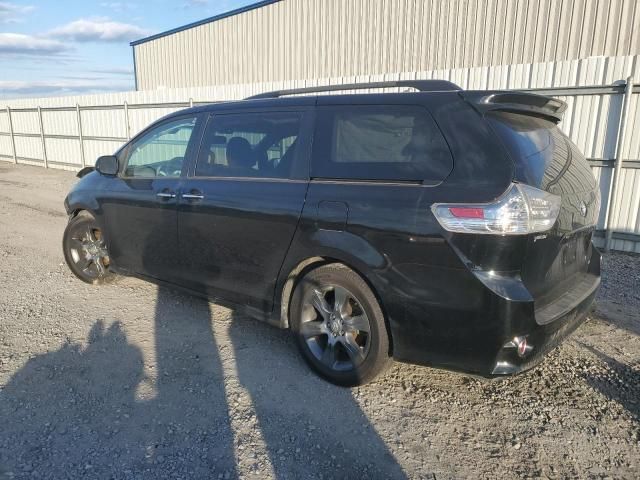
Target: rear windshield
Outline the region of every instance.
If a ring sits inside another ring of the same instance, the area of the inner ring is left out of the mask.
[[[594,185],[594,180],[588,162],[572,141],[553,122],[537,117],[523,114],[503,112],[495,112],[488,115],[489,120],[497,134],[503,142],[515,164],[515,179],[524,183],[541,188],[546,189],[559,182],[562,178],[571,180],[573,191],[584,191],[592,189]]]
[[[453,166],[452,158],[446,142],[428,111],[422,107],[399,105],[352,105],[318,107],[317,127],[314,143],[314,150],[311,177],[339,179],[406,181],[418,181],[428,183],[438,183],[446,178]]]

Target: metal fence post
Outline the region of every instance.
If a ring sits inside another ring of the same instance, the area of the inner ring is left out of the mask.
[[[43,156],[44,164],[45,168],[48,168],[48,162],[45,137],[43,123],[41,108],[39,105],[37,108],[39,120],[41,137],[42,142]]]
[[[124,111],[125,119],[126,135],[127,139],[131,140],[130,128],[130,124],[128,110],[128,102],[124,100]]]
[[[17,155],[16,150],[14,133],[11,115],[11,109],[8,105],[6,108],[8,119],[10,137],[11,141],[12,149],[14,164],[17,164]]]
[[[617,196],[617,188],[621,173],[622,165],[623,161],[622,156],[622,151],[624,144],[627,127],[627,120],[630,103],[633,91],[633,77],[629,76],[626,81],[622,108],[621,112],[614,158],[614,169],[611,182],[607,205],[605,246],[605,252],[609,252],[613,231],[613,214],[615,211]]]
[[[79,104],[76,104],[77,119],[78,129],[78,135],[80,147],[81,159],[81,164],[83,168],[86,166],[86,162],[84,146],[83,134],[82,127],[81,112]]]

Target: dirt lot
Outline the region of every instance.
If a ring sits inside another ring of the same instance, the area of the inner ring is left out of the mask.
[[[606,255],[598,312],[540,366],[527,374],[504,381],[485,382],[431,369],[398,364],[376,383],[352,390],[333,387],[314,376],[299,358],[289,334],[204,301],[130,278],[105,287],[90,287],[76,280],[62,262],[61,237],[66,221],[61,201],[75,179],[71,173],[0,163],[0,477],[13,478],[439,478],[640,478],[640,257],[618,254]]]

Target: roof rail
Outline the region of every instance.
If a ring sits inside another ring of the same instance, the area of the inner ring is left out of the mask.
[[[263,93],[246,98],[249,99],[259,99],[276,98],[289,95],[324,92],[354,90],[401,87],[406,87],[413,88],[421,92],[450,91],[458,91],[462,89],[454,83],[444,80],[401,80],[397,81],[388,81],[357,83],[348,84],[319,86],[291,89],[273,91]]]

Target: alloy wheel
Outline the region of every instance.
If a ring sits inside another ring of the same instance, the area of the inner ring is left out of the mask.
[[[307,294],[303,302],[303,311],[300,327],[300,332],[312,354],[323,364],[330,369],[340,371],[348,371],[356,368],[366,359],[370,344],[371,327],[369,319],[360,301],[348,290],[338,285],[333,285],[320,288],[313,288]]]

